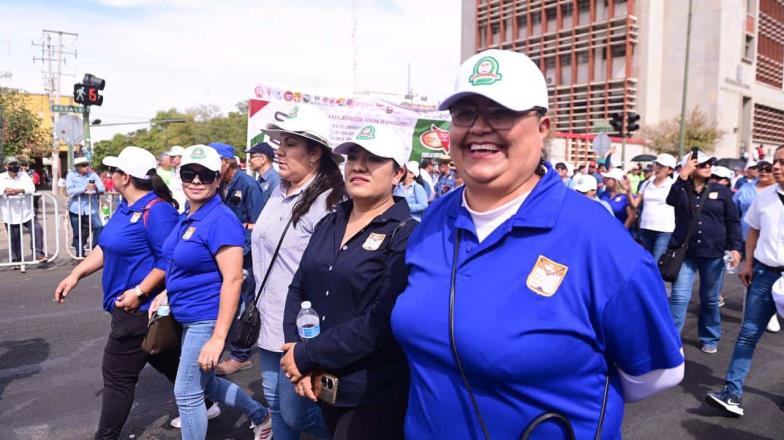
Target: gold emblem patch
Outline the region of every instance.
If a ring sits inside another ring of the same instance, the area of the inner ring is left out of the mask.
[[[137,223],[140,218],[142,213],[140,212],[134,212],[132,216],[130,218],[130,223],[133,224]]]
[[[386,236],[385,234],[371,233],[366,240],[363,245],[363,249],[370,251],[374,251],[378,249],[384,240]]]
[[[196,229],[194,226],[190,226],[185,232],[182,238],[185,240],[187,240],[191,238]]]
[[[540,254],[534,267],[527,277],[526,283],[527,287],[539,295],[547,297],[553,296],[560,286],[569,268],[552,260]]]
[[[711,192],[708,194],[708,198],[714,200],[718,199],[718,192]]]

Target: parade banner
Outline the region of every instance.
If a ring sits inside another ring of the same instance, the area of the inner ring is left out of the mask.
[[[331,142],[335,145],[350,139],[352,135],[365,124],[375,124],[391,126],[396,130],[407,145],[411,154],[410,160],[419,161],[423,158],[443,158],[449,155],[449,117],[447,112],[426,111],[410,108],[371,96],[330,96],[306,93],[298,90],[277,88],[259,84],[254,89],[253,97],[249,100],[247,141],[249,147],[266,139],[261,131],[267,124],[284,120],[294,106],[306,104],[317,106],[328,115],[332,123]]]

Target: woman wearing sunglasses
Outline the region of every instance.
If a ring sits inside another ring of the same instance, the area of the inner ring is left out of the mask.
[[[261,319],[259,341],[262,382],[265,398],[271,407],[274,437],[278,440],[299,439],[302,432],[306,432],[318,438],[326,438],[327,434],[319,407],[314,403],[296,395],[293,385],[281,372],[284,340],[283,324],[284,310],[290,285],[317,224],[345,198],[345,188],[338,164],[341,158],[333,153],[329,143],[331,123],[327,115],[316,107],[305,105],[294,106],[279,122],[269,123],[263,131],[279,144],[276,155],[281,183],[273,191],[253,229],[251,240],[253,266],[258,298],[257,303]]]
[[[289,290],[285,312],[286,354],[282,361],[283,372],[296,384],[297,394],[315,401],[317,397],[307,383],[316,383],[320,371],[336,375],[339,380],[335,404],[320,403],[322,412],[331,440],[364,439],[402,439],[404,414],[407,400],[408,366],[402,351],[391,335],[389,317],[396,298],[405,287],[407,276],[404,259],[406,243],[417,222],[412,220],[408,203],[404,197],[393,197],[393,189],[404,176],[408,149],[391,127],[367,124],[349,141],[336,147],[335,152],[348,155],[345,167],[345,184],[351,200],[341,203],[316,228]],[[320,335],[299,344],[296,320],[302,301],[310,301],[313,307],[323,318],[320,324]]]
[[[537,65],[522,53],[490,49],[470,57],[459,69],[454,93],[442,101],[441,109],[451,111],[450,154],[466,184],[435,201],[407,242],[406,263],[409,274],[406,290],[398,297],[391,318],[391,329],[408,358],[411,374],[405,429],[406,439],[519,439],[526,430],[533,430],[530,439],[563,440],[569,428],[577,439],[620,439],[624,403],[645,398],[678,383],[684,374],[680,342],[667,312],[665,287],[651,255],[636,243],[618,221],[608,216],[604,207],[565,186],[557,172],[543,160],[543,143],[551,125],[546,81]]]
[[[188,206],[164,244],[163,253],[165,260],[167,293],[156,298],[152,311],[168,299],[172,317],[183,327],[180,362],[175,383],[175,395],[181,419],[182,438],[188,440],[204,440],[207,429],[207,411],[205,405],[205,396],[241,410],[253,423],[255,439],[269,439],[271,435],[271,419],[268,411],[234,383],[216,376],[214,370],[221,356],[229,329],[238,305],[242,278],[244,231],[236,216],[223,204],[217,192],[222,159],[212,147],[196,145],[184,149],[180,171],[180,175]]]
[[[117,157],[109,156],[103,159],[103,164],[110,167],[112,183],[123,198],[116,211],[105,226],[94,250],[57,286],[54,296],[56,302],[61,304],[82,278],[102,269],[103,309],[111,314],[111,330],[103,354],[102,369],[104,385],[99,425],[95,439],[117,439],[130,412],[139,375],[145,364],[149,363],[174,383],[178,365],[179,351],[166,352],[153,356],[147,355],[141,347],[147,329],[149,298],[160,292],[163,286],[165,271],[162,261],[162,244],[177,222],[177,204],[164,182],[155,172],[156,160],[152,153],[139,147],[127,146]]]
[[[731,191],[723,185],[709,181],[715,158],[700,152],[684,155],[679,176],[673,184],[667,197],[667,204],[674,207],[676,226],[670,241],[670,248],[688,245],[687,253],[676,280],[672,283],[672,293],[669,300],[672,319],[679,333],[683,328],[696,274],[700,277],[700,307],[698,323],[698,335],[703,353],[716,354],[721,333],[720,324],[719,298],[725,267],[723,259],[726,250],[730,252],[732,266],[739,265],[742,240],[737,207],[733,204]]]

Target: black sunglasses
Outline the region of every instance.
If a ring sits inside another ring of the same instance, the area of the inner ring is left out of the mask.
[[[483,109],[479,109],[472,107],[455,107],[450,109],[452,123],[456,126],[467,128],[472,126],[476,121],[481,113],[489,126],[496,130],[507,130],[512,128],[517,122],[521,118],[530,114],[535,113],[541,117],[545,114],[545,110],[537,107],[524,111],[514,111],[504,107],[499,106],[497,107],[488,107]]]
[[[703,168],[701,169],[709,168],[713,166],[713,163],[710,161],[702,163],[701,163],[697,165],[697,168]]]
[[[124,174],[125,174],[122,170],[116,167],[109,167],[108,169],[108,173],[111,174],[117,173]]]
[[[197,169],[199,170],[188,168],[181,168],[180,173],[181,180],[185,183],[192,183],[198,175],[199,181],[203,184],[209,184],[213,183],[216,178],[218,173],[205,168]]]

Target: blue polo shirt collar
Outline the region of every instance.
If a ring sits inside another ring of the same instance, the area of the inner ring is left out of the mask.
[[[199,209],[194,213],[186,217],[185,221],[199,221],[204,219],[210,211],[221,204],[221,200],[219,194],[216,194]]]
[[[267,181],[268,181],[273,172],[274,174],[275,172],[275,171],[273,167],[269,167],[267,171],[260,175],[260,179],[266,182]]]
[[[151,191],[146,194],[137,200],[134,204],[129,207],[125,199],[122,200],[118,209],[125,209],[129,211],[136,212],[143,211],[145,206],[152,200],[158,196],[152,191]]]
[[[509,229],[516,227],[538,229],[552,229],[556,222],[566,194],[567,189],[549,163],[545,163],[547,171],[537,184],[508,224]],[[470,214],[462,205],[462,193],[465,187],[459,189],[460,193],[453,197],[447,212],[448,216],[453,219],[456,227],[475,233],[475,228]]]

